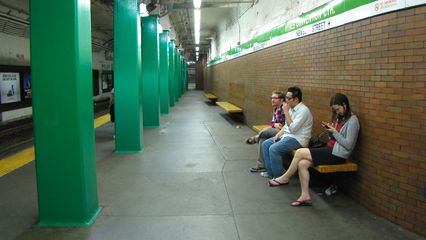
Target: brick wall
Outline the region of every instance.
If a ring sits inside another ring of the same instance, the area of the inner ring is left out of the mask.
[[[269,120],[271,111],[269,98],[272,90],[277,89],[286,90],[289,86],[298,85],[303,89],[305,105],[309,106],[314,116],[314,132],[319,133],[321,120],[330,120],[329,98],[336,92],[342,92],[349,97],[353,110],[360,118],[361,130],[357,149],[352,158],[359,163],[359,171],[355,174],[344,174],[340,181],[341,188],[372,212],[421,235],[426,236],[426,201],[421,195],[426,182],[426,115],[425,111],[426,75],[426,5],[387,14],[360,21],[278,45],[270,48],[206,68],[207,88],[222,100],[227,100],[243,108],[247,124],[265,123]]]
[[[195,76],[196,90],[201,90],[205,89],[204,85],[205,81],[204,74],[204,66],[206,66],[206,60],[205,56],[202,56],[200,60],[195,64]]]

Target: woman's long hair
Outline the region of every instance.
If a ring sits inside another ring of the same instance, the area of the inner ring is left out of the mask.
[[[336,112],[332,110],[332,121],[334,121],[341,122],[341,121],[345,122],[349,119],[352,114],[348,98],[343,94],[341,93],[336,93],[330,100],[330,107],[333,105],[339,105],[344,107],[345,111],[343,116],[339,116]]]

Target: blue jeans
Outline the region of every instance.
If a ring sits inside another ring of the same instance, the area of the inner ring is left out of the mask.
[[[274,178],[281,176],[283,173],[283,163],[282,156],[289,153],[293,150],[301,147],[300,143],[296,139],[289,137],[284,136],[282,139],[277,142],[274,142],[273,138],[270,138],[263,143],[263,150],[265,166],[268,174]]]

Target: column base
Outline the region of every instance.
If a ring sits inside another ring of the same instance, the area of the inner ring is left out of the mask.
[[[100,213],[102,209],[102,207],[98,207],[94,212],[91,218],[84,222],[58,222],[42,221],[36,224],[37,226],[42,227],[89,227],[93,224]]]
[[[139,150],[115,150],[114,153],[119,154],[130,154],[137,153],[141,153],[145,150],[143,148]]]

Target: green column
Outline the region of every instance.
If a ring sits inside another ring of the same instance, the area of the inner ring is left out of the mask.
[[[186,82],[185,63],[186,60],[183,57],[182,59],[182,94],[184,94],[186,90]]]
[[[183,79],[182,75],[183,73],[182,69],[183,63],[182,65],[183,59],[183,58],[180,54],[179,59],[179,67],[180,65],[179,72],[179,96],[181,97],[183,94],[183,90],[182,92],[183,86]]]
[[[31,68],[33,83],[33,106],[35,150],[39,219],[38,226],[88,226],[93,223],[100,210],[98,203],[96,172],[93,104],[91,30],[90,4],[82,0],[59,1],[55,0],[31,0],[30,5],[30,24]]]
[[[179,84],[178,91],[179,93],[178,94],[180,99],[182,95],[182,57],[183,56],[179,55],[178,64],[179,62],[179,67],[178,71],[179,81],[178,86]]]
[[[159,82],[159,48],[158,25],[158,16],[148,16],[146,17],[142,17],[142,59],[143,63],[142,68],[143,89],[144,123],[144,127],[149,128],[156,128],[160,126],[160,105]]]
[[[176,101],[178,101],[180,97],[180,90],[179,92],[180,86],[180,53],[179,49],[176,48],[175,53],[175,80],[176,86],[175,84]]]
[[[114,82],[115,112],[116,116],[115,123],[116,139],[115,137],[116,147],[116,153],[131,153],[143,151],[143,123],[141,102],[139,101],[141,94],[140,88],[141,80],[141,56],[140,21],[138,11],[137,0],[114,0]]]
[[[169,58],[169,50],[168,46],[169,38],[169,32],[168,30],[164,30],[160,35],[160,113],[163,114],[168,114],[169,112]]]
[[[174,92],[175,86],[175,60],[174,62],[175,56],[175,51],[174,53],[175,46],[174,39],[170,39],[172,40],[169,43],[169,62],[170,66],[169,71],[169,90],[170,102],[170,106],[175,106],[176,99],[175,98],[175,90]]]
[[[184,72],[185,86],[184,90],[187,91],[188,91],[188,63],[186,59],[185,58],[184,65]]]

